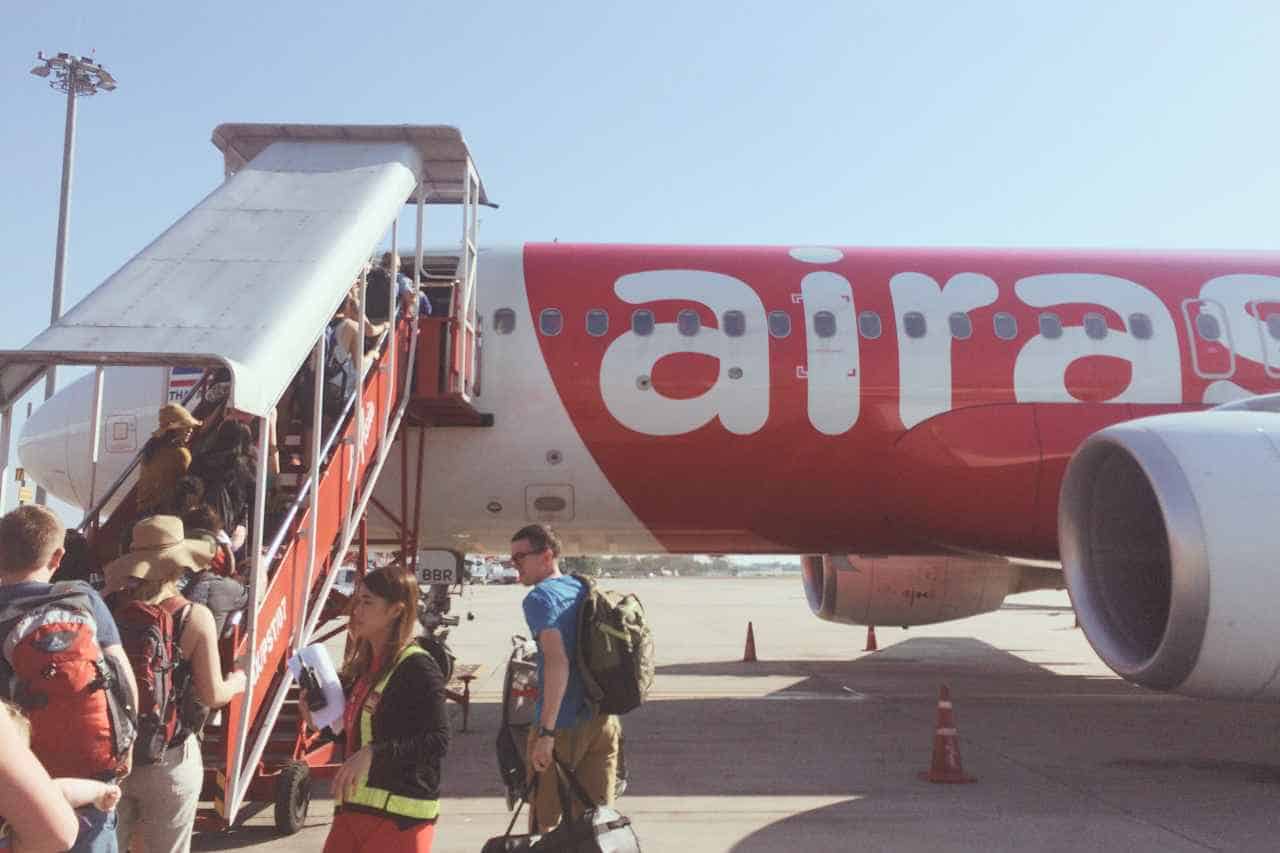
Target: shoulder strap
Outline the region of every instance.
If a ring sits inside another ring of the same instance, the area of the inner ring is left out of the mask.
[[[579,801],[587,808],[595,808],[598,804],[592,800],[572,771],[558,756],[553,753],[553,757],[557,772],[557,783],[561,793],[562,813],[568,813],[565,791],[563,780],[568,780],[569,788]]]
[[[180,611],[189,606],[192,603],[180,594],[176,594],[159,603],[159,607],[170,613],[170,615],[176,618]]]
[[[194,604],[181,595],[175,595],[163,602],[161,606],[170,614],[173,624],[173,645],[180,647],[183,631],[187,626]],[[179,658],[181,656],[179,647]]]

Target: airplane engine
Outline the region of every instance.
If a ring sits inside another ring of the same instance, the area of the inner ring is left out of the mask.
[[[1280,701],[1280,413],[1248,410],[1248,402],[1235,409],[1150,417],[1112,426],[1092,435],[1076,452],[1067,468],[1059,503],[1059,542],[1064,573],[1082,629],[1102,660],[1124,678],[1149,688],[1217,699]]]
[[[876,557],[852,555],[814,555],[803,557],[802,576],[811,611],[826,621],[860,625],[911,626],[943,622],[997,610],[1008,594],[1039,589],[1061,588],[1061,573],[1054,568],[1012,563],[1000,558],[973,558],[950,555]]]

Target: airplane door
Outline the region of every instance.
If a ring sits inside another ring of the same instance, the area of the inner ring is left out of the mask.
[[[843,277],[830,272],[816,272],[806,275],[801,284],[803,305],[806,318],[806,338],[807,360],[803,376],[807,379],[808,413],[812,425],[824,434],[839,435],[848,431],[858,419],[860,398],[859,353],[855,324],[856,313],[850,283]]]
[[[135,414],[120,414],[106,416],[104,427],[104,450],[108,453],[124,453],[132,455],[138,451],[137,435],[137,420]]]
[[[1255,301],[1248,304],[1248,312],[1254,317],[1261,348],[1265,370],[1270,378],[1280,378],[1280,303]]]
[[[1187,299],[1182,302],[1182,311],[1189,341],[1193,368],[1198,376],[1205,379],[1225,379],[1235,373],[1235,353],[1225,308],[1216,300]]]

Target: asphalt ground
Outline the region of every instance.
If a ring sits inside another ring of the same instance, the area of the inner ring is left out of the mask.
[[[632,819],[646,851],[985,850],[1111,851],[1274,850],[1280,847],[1280,749],[1276,741],[1280,707],[1193,700],[1148,692],[1121,682],[1098,661],[1074,623],[1065,592],[1013,596],[999,612],[930,628],[877,628],[880,651],[864,653],[865,630],[820,622],[809,613],[798,577],[781,578],[626,580],[611,583],[641,595],[654,627],[660,664],[654,692],[645,706],[624,718],[631,783],[618,808]],[[508,816],[494,756],[502,672],[512,634],[522,631],[519,587],[476,587],[454,603],[454,613],[475,614],[450,637],[460,662],[480,664],[468,732],[456,731],[445,767],[445,789],[435,851],[479,851],[485,839],[503,832]],[[318,797],[303,831],[286,839],[275,835],[269,807],[230,834],[197,836],[198,850],[319,850],[327,833],[332,801]],[[963,768],[978,781],[963,785],[929,784],[917,776],[930,765],[939,687],[950,686]],[[759,662],[742,663],[747,621],[753,624]]]

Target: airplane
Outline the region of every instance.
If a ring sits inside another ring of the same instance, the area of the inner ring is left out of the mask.
[[[1063,571],[1036,561],[1063,561],[1080,621],[1106,663],[1136,683],[1200,696],[1273,698],[1277,656],[1240,649],[1271,647],[1274,571],[1258,572],[1259,556],[1280,551],[1267,520],[1276,507],[1280,430],[1246,402],[1280,390],[1280,258],[1273,254],[819,247],[699,247],[546,243],[480,250],[476,293],[484,328],[479,408],[493,416],[489,428],[429,430],[418,548],[478,553],[503,552],[513,531],[532,520],[554,524],[570,553],[709,553],[802,554],[804,590],[818,618],[855,624],[923,625],[994,610],[1012,592],[1062,587]],[[79,507],[87,504],[90,376],[66,386],[28,420],[17,447],[23,466],[52,494]],[[105,374],[101,483],[122,471],[155,425],[157,404],[191,378],[154,368],[112,367]],[[399,506],[400,471],[388,464],[374,496]]]

